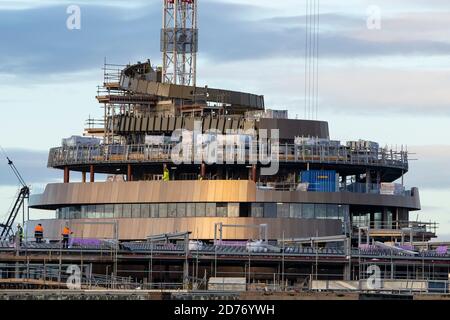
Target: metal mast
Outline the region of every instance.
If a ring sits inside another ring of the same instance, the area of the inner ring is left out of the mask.
[[[163,54],[163,68],[162,81],[165,83],[196,86],[196,57],[198,49],[197,9],[197,0],[163,0],[164,4],[163,15],[163,27],[161,33],[161,51]]]

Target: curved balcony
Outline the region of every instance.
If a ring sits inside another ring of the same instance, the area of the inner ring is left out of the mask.
[[[172,162],[172,154],[175,144],[166,144],[157,146],[137,145],[110,145],[67,147],[60,147],[51,149],[49,154],[48,167],[59,168],[66,166],[77,166],[101,164],[132,164]],[[302,163],[321,164],[371,167],[383,167],[395,169],[405,172],[408,170],[408,159],[407,152],[398,152],[382,149],[370,152],[366,150],[352,150],[344,146],[337,147],[323,146],[302,146],[287,144],[279,145],[278,162],[288,164]],[[194,163],[198,156],[198,150],[190,146],[184,159]],[[227,163],[232,160],[237,164],[242,151],[234,149],[234,154],[227,154]],[[246,148],[245,157],[245,162],[250,163],[251,158]],[[224,155],[219,152],[218,157],[224,159]]]

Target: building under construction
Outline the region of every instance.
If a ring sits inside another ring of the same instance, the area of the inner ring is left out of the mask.
[[[47,166],[61,171],[61,183],[47,184],[44,193],[30,195],[29,208],[55,211],[55,218],[26,221],[24,241],[21,245],[4,237],[0,244],[0,286],[59,287],[68,279],[67,268],[73,265],[80,266],[82,285],[92,287],[157,289],[225,289],[226,284],[246,290],[367,289],[364,282],[371,274],[367,272],[373,265],[378,266],[385,290],[431,291],[447,292],[450,272],[450,257],[447,246],[430,242],[436,235],[436,223],[412,221],[410,216],[421,208],[418,188],[405,189],[403,178],[408,172],[408,152],[406,148],[392,149],[356,137],[355,141],[342,142],[331,139],[327,121],[290,119],[287,112],[267,109],[262,95],[198,86],[196,79],[196,58],[198,41],[196,0],[164,0],[164,20],[161,35],[162,66],[154,66],[150,60],[130,65],[104,65],[104,78],[96,98],[104,109],[103,119],[89,121],[83,137],[75,136],[63,140],[61,145],[50,150]],[[68,248],[61,247],[61,232],[66,225],[73,231]],[[44,227],[44,243],[35,243],[34,230],[37,223]],[[71,182],[73,172],[81,173],[81,182]]]

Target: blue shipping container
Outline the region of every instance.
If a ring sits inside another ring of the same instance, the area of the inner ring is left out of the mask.
[[[315,192],[337,192],[337,186],[336,171],[326,170],[310,170],[308,171],[301,171],[300,178],[302,183],[309,183],[308,191]]]

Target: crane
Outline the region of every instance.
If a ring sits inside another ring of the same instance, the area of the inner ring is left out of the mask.
[[[29,187],[26,184],[23,178],[12,160],[5,154],[8,164],[11,168],[18,180],[21,185],[21,188],[17,196],[5,222],[0,225],[0,240],[7,240],[13,233],[13,226],[17,216],[20,211],[20,208],[23,208],[23,212],[25,209],[25,201],[29,199],[30,191]]]

